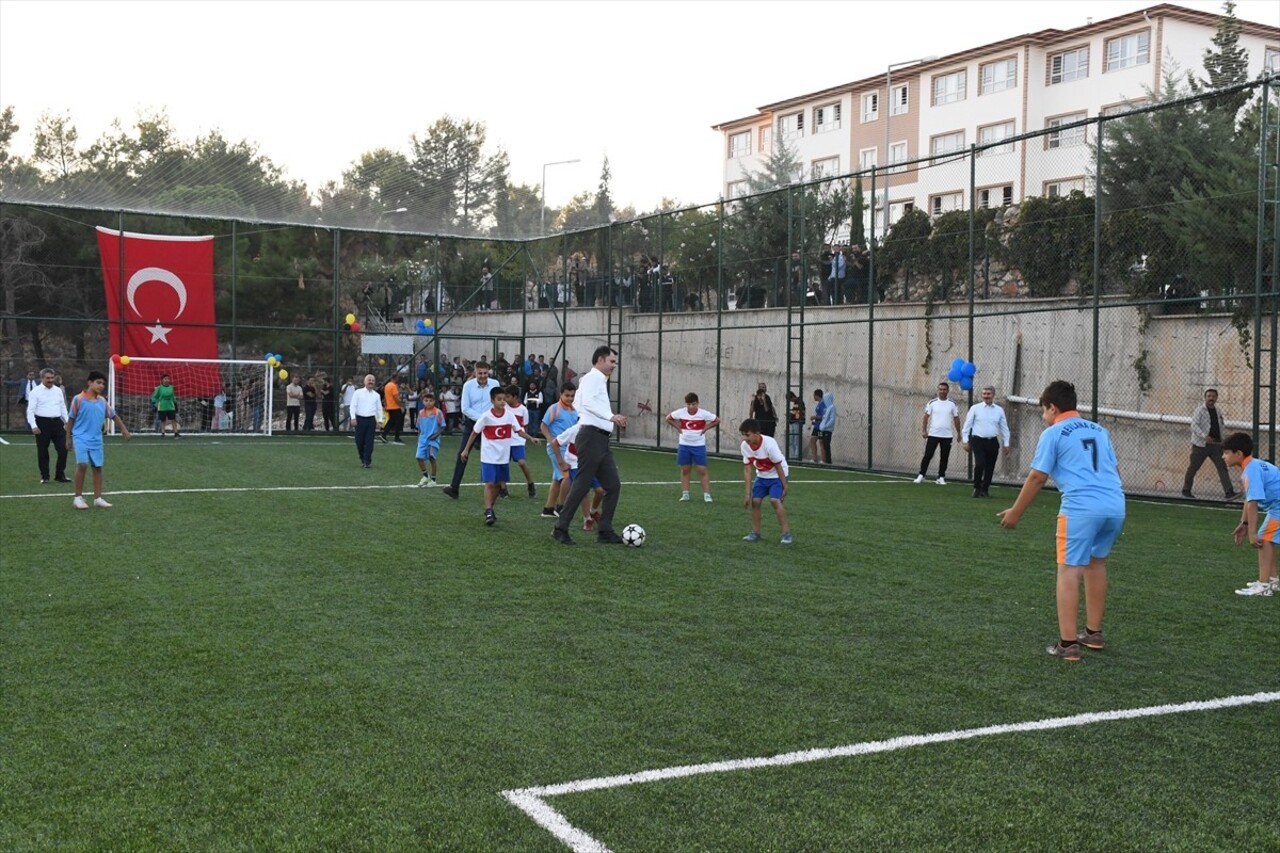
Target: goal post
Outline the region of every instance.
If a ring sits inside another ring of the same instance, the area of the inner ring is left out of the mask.
[[[109,362],[108,399],[132,432],[143,434],[154,429],[158,417],[152,403],[153,392],[167,374],[175,390],[178,408],[177,419],[183,433],[222,435],[271,435],[275,368],[262,359],[165,359],[150,357],[131,357],[127,365]]]

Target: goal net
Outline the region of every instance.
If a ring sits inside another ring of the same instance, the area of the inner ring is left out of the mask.
[[[199,359],[171,360],[146,357],[132,357],[127,365],[109,364],[108,399],[131,431],[141,434],[159,430],[159,417],[152,402],[153,394],[166,375],[175,390],[177,405],[176,418],[182,433],[271,435],[274,368],[262,360]]]

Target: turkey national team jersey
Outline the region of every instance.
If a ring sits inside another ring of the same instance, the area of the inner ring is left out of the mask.
[[[1044,430],[1040,438],[1030,467],[1049,475],[1054,481],[1062,495],[1060,512],[1068,516],[1125,516],[1125,500],[1119,475],[1117,459],[1107,431],[1097,424],[1081,418],[1077,412],[1071,411],[1060,415],[1053,425]]]
[[[490,408],[475,423],[474,432],[483,434],[481,457],[482,463],[506,465],[510,463],[510,449],[514,432],[519,428],[515,418],[507,408],[500,415]]]
[[[561,448],[561,456],[571,470],[577,468],[576,438],[579,430],[579,424],[575,423],[553,439]]]
[[[757,477],[768,479],[778,479],[778,468],[784,475],[789,477],[789,467],[775,439],[762,435],[760,446],[753,448],[744,440],[741,444],[744,464],[753,466],[756,470]]]
[[[529,417],[529,413],[527,408],[522,402],[517,405],[507,404],[506,411],[514,417],[519,428],[523,430],[528,431],[527,425]],[[517,433],[513,433],[510,444],[514,447],[524,447],[527,441]]]
[[[687,406],[672,412],[670,416],[679,425],[680,433],[679,443],[684,446],[697,447],[704,447],[706,443],[705,428],[716,420],[716,415],[699,407],[696,412],[691,415]]]
[[[1280,514],[1280,469],[1268,462],[1249,456],[1244,459],[1241,476],[1245,501],[1256,501],[1260,511],[1269,515]]]

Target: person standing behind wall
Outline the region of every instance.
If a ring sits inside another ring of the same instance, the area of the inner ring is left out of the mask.
[[[1192,445],[1189,464],[1184,477],[1184,482],[1181,494],[1186,498],[1193,498],[1192,488],[1195,477],[1206,459],[1212,462],[1218,473],[1225,499],[1230,500],[1236,497],[1226,465],[1222,458],[1222,426],[1225,419],[1217,408],[1218,390],[1210,388],[1204,392],[1203,402],[1193,413],[1190,426]]]

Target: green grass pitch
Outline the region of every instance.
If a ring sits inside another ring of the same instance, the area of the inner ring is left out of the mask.
[[[1011,486],[975,501],[960,478],[947,487],[845,470],[795,467],[788,505],[797,544],[780,546],[776,521],[766,507],[763,543],[748,544],[740,464],[713,459],[715,504],[680,503],[673,453],[618,450],[625,485],[615,524],[642,523],[649,536],[643,549],[598,545],[574,523],[575,548],[554,544],[540,511],[548,467],[541,447],[531,451],[539,499],[514,488],[493,529],[483,526],[475,460],[460,501],[417,487],[412,447],[376,446],[373,469],[361,470],[349,438],[156,439],[108,442],[105,477],[112,510],[74,511],[66,486],[39,486],[31,438],[12,436],[0,459],[0,850],[564,850],[563,844],[501,796],[510,789],[999,724],[1280,690],[1280,599],[1238,598],[1231,591],[1256,576],[1253,551],[1229,544],[1238,509],[1130,501],[1128,525],[1112,556],[1106,649],[1073,666],[1043,654],[1054,634],[1052,529],[1058,496],[1044,493],[1016,531],[1002,531],[994,517],[1016,494]],[[569,794],[549,801],[575,826],[613,851],[730,850],[1280,850],[1280,703],[1270,703],[979,739]],[[457,445],[448,438],[441,467],[446,476]]]

